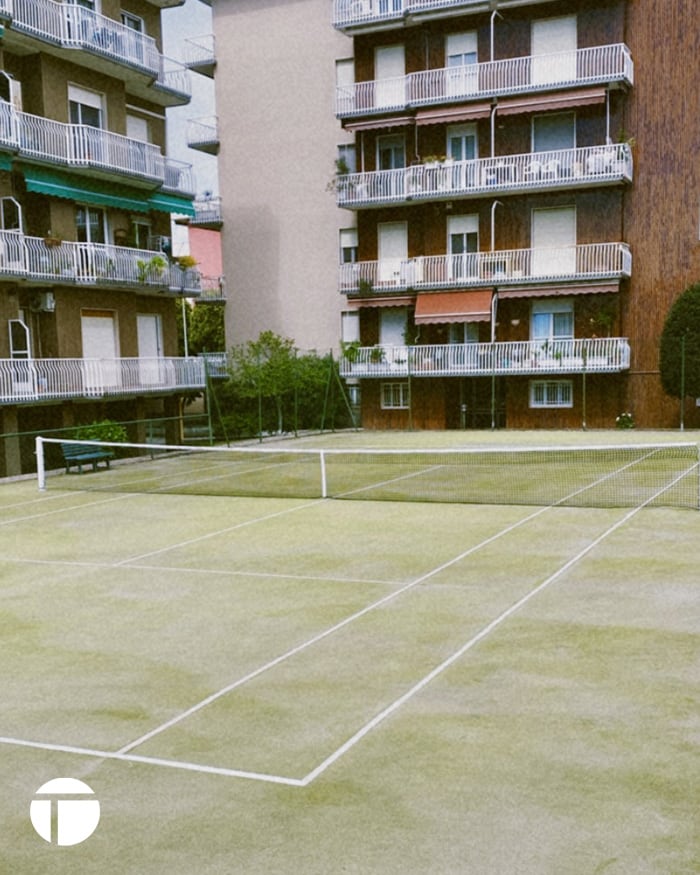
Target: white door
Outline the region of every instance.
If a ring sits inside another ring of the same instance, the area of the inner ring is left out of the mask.
[[[479,219],[478,214],[470,215],[450,216],[447,221],[448,251],[448,276],[449,280],[473,278],[478,275],[478,241]]]
[[[385,108],[402,108],[406,105],[405,92],[405,50],[402,44],[387,46],[375,48],[375,106]]]
[[[446,93],[448,97],[467,96],[478,92],[477,43],[477,34],[475,30],[467,32],[448,34],[446,38],[445,52],[446,56]]]
[[[12,383],[11,390],[12,394],[33,394],[37,391],[36,377],[32,363],[31,340],[29,328],[22,318],[9,319],[8,326],[9,330]]]
[[[574,207],[565,207],[550,209],[538,209],[532,211],[532,255],[531,272],[533,276],[573,276],[576,271],[576,211]]]
[[[403,273],[408,257],[408,240],[407,225],[404,221],[394,223],[379,223],[378,228],[378,253],[379,257],[378,272],[378,279],[381,284],[387,285],[399,285],[403,278]]]
[[[115,315],[112,311],[84,310],[81,315],[81,323],[84,381],[86,390],[100,394],[103,388],[112,388],[121,385],[120,364],[118,360],[118,347]]]
[[[164,365],[162,347],[162,325],[160,316],[156,314],[137,314],[137,337],[139,361],[139,375],[142,384],[151,385],[163,382],[163,369]]]
[[[532,84],[542,84],[575,81],[577,71],[577,24],[576,15],[533,21],[531,30]]]
[[[406,359],[406,342],[407,308],[387,308],[380,311],[380,324],[379,341],[384,351],[384,359],[390,365]]]

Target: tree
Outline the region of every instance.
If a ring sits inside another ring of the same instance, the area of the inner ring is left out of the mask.
[[[269,330],[261,333],[257,340],[232,348],[230,355],[232,377],[237,384],[242,397],[257,397],[262,405],[267,400],[272,400],[276,413],[276,429],[280,434],[284,429],[284,397],[294,389],[296,369],[296,351],[293,340],[281,337]]]
[[[202,352],[220,352],[225,351],[224,304],[210,303],[195,305],[185,300],[185,318],[187,322],[188,348],[189,355],[196,355]],[[178,335],[179,354],[184,355],[185,346],[184,341],[184,330],[181,300],[177,300],[175,304]]]
[[[661,380],[664,391],[670,396],[679,399],[686,396],[700,397],[700,282],[688,287],[676,300],[668,312],[660,340],[660,356],[659,361]]]

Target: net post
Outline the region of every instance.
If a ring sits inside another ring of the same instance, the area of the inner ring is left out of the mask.
[[[42,436],[36,436],[35,441],[35,450],[37,466],[37,474],[38,488],[41,492],[46,490],[46,477],[44,451],[44,442]]]
[[[321,497],[324,499],[328,497],[327,492],[327,477],[325,455],[325,451],[320,449],[319,454],[321,481]]]

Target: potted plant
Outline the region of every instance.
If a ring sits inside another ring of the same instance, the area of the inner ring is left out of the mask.
[[[49,248],[53,248],[61,246],[62,242],[61,238],[56,235],[49,229],[44,237],[44,241],[45,245]]]

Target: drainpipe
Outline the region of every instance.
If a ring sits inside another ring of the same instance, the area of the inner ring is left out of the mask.
[[[495,19],[496,17],[503,18],[496,8],[498,0],[494,0],[494,7],[491,15],[490,22],[490,61],[494,62],[494,41]]]
[[[498,107],[496,102],[494,102],[491,108],[490,125],[490,157],[493,158],[495,157],[495,122],[497,110]]]

